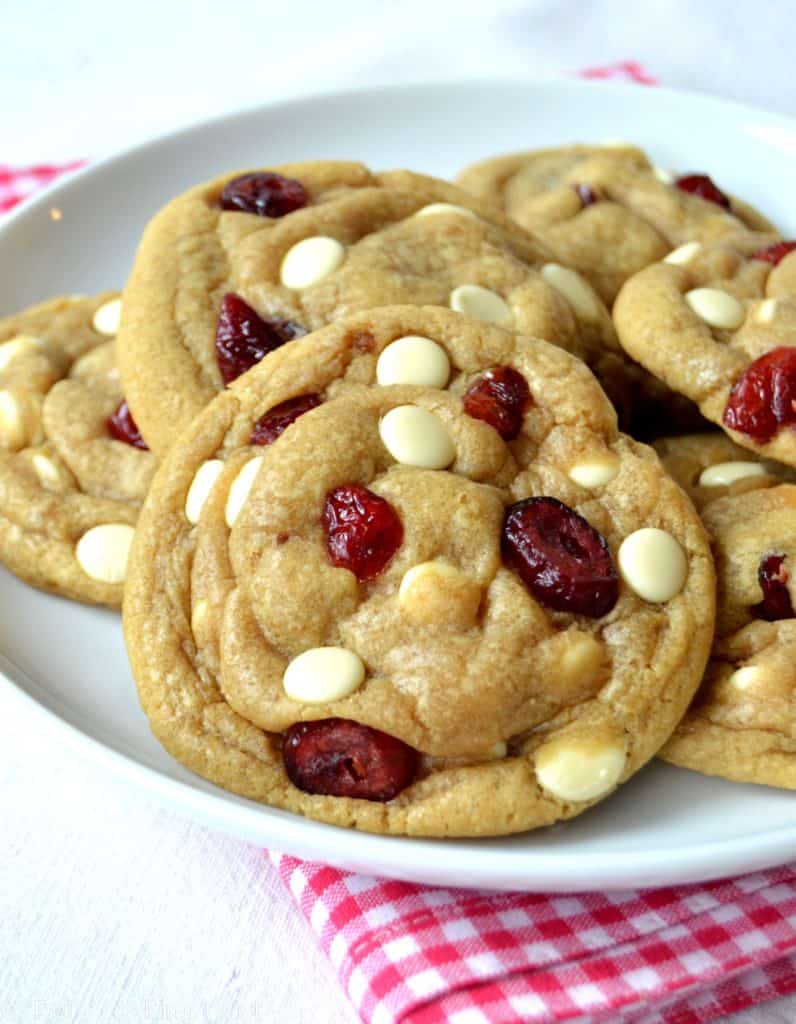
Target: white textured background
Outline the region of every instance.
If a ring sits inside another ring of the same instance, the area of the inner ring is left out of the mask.
[[[99,0],[0,0],[0,163],[92,157],[191,121],[291,95],[379,83],[486,75],[536,75],[635,58],[667,85],[713,93],[796,115],[792,0],[538,0],[420,1],[310,0],[141,0],[123,5]],[[261,851],[202,829],[103,778],[37,734],[35,720],[11,705],[0,691],[0,1024],[271,1024],[350,1024],[355,1020],[328,965]],[[796,1020],[796,998],[734,1017],[732,1024],[785,1024]]]

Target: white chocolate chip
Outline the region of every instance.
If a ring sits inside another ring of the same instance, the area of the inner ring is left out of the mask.
[[[27,354],[35,350],[43,348],[44,342],[40,339],[36,337],[28,335],[20,335],[0,344],[0,371],[6,369],[10,362],[20,355]]]
[[[285,287],[296,290],[308,287],[315,284],[336,270],[344,261],[346,252],[344,246],[336,239],[325,236],[315,236],[304,239],[292,246],[283,258],[280,271],[281,282]]]
[[[468,628],[475,620],[482,597],[482,588],[456,567],[439,561],[430,561],[413,566],[404,575],[399,588],[398,599],[403,613],[415,623],[431,625],[446,625],[462,629]]]
[[[718,328],[731,329],[739,327],[743,322],[745,314],[743,305],[733,296],[722,290],[711,288],[698,288],[685,293],[685,301],[694,313],[711,326]]]
[[[207,599],[200,599],[193,608],[191,618],[191,625],[192,631],[195,635],[201,628],[203,623],[206,618],[209,607],[209,603]]]
[[[682,590],[688,574],[688,564],[684,551],[676,539],[666,531],[655,528],[642,528],[627,536],[618,550],[618,566],[623,579],[633,591],[646,601],[656,603],[668,602]]]
[[[382,386],[397,385],[412,385],[435,388],[445,388],[450,378],[450,360],[444,348],[434,341],[426,337],[409,335],[395,340],[384,349],[378,359],[376,370],[378,383]]]
[[[567,642],[557,661],[557,670],[565,684],[595,678],[600,671],[605,667],[607,659],[605,650],[599,640],[589,633],[578,631],[565,634]]]
[[[599,309],[594,294],[583,277],[575,271],[555,263],[544,264],[540,272],[543,280],[566,300],[573,310],[576,316],[584,320],[596,320],[599,316]]]
[[[755,319],[760,323],[767,324],[773,322],[777,311],[777,300],[774,298],[769,298],[762,301],[755,311]]]
[[[308,650],[299,655],[288,664],[283,677],[284,690],[291,699],[304,703],[325,703],[339,700],[351,694],[360,687],[365,677],[365,666],[357,654],[342,647],[320,647]]]
[[[40,482],[44,486],[54,486],[60,484],[62,479],[61,473],[57,465],[47,456],[39,452],[32,454],[31,459],[34,470]]]
[[[490,749],[487,753],[490,759],[500,759],[505,757],[508,752],[508,747],[506,741],[497,741]]]
[[[744,666],[733,672],[727,679],[728,684],[734,688],[743,691],[755,688],[760,683],[764,676],[764,674],[760,668],[756,666]]]
[[[443,469],[452,463],[455,457],[455,449],[447,428],[435,414],[417,406],[406,405],[393,408],[383,417],[379,425],[380,436],[386,448],[398,463],[429,469]]]
[[[452,291],[449,298],[449,304],[451,309],[468,317],[510,328],[514,321],[513,313],[505,299],[493,291],[477,285],[461,285]]]
[[[675,181],[675,175],[669,170],[657,166],[653,168],[653,174],[657,180],[666,185],[672,185]]]
[[[684,244],[674,249],[664,258],[663,262],[674,265],[684,265],[691,261],[698,253],[702,247],[700,243],[696,241],[692,241]]]
[[[104,524],[89,529],[81,538],[76,547],[76,558],[83,571],[94,580],[114,584],[122,583],[125,579],[128,557],[134,534],[134,528],[127,524]]]
[[[32,445],[39,444],[43,441],[43,430],[41,418],[43,396],[24,391],[17,392],[5,389],[0,391],[0,446],[14,452]]]
[[[224,467],[224,462],[215,458],[202,463],[196,473],[188,491],[185,504],[185,515],[189,522],[194,525],[198,523],[202,509],[218,477]]]
[[[619,456],[612,452],[606,452],[591,457],[580,462],[571,467],[568,474],[573,481],[583,487],[591,488],[605,485],[615,478],[619,474],[620,464]]]
[[[564,736],[550,741],[537,750],[535,756],[535,767],[537,778],[542,787],[559,800],[579,802],[589,801],[605,795],[616,786],[623,772],[626,758],[625,751],[614,742]]]
[[[415,216],[426,216],[438,214],[460,214],[477,220],[477,218],[473,211],[461,206],[449,203],[441,202],[437,202],[426,205],[418,211]]]
[[[242,468],[230,487],[225,508],[225,519],[228,526],[232,528],[247,498],[252,487],[263,460],[263,456],[258,456],[248,461]]]
[[[745,461],[740,460],[718,463],[703,469],[698,481],[699,485],[707,487],[727,486],[741,479],[754,476],[764,476],[767,472],[766,468],[761,462]]]
[[[95,330],[99,333],[105,335],[112,336],[117,334],[120,326],[121,310],[122,299],[118,297],[103,304],[95,311],[92,323]]]
[[[23,413],[17,398],[10,390],[0,390],[0,445],[9,450],[18,450],[26,445],[27,439]]]

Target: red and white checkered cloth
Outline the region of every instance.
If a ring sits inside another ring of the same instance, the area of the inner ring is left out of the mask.
[[[565,895],[503,894],[427,887],[354,874],[272,852],[271,858],[329,958],[349,999],[366,1024],[504,1024],[578,1021],[591,1024],[701,1024],[760,1002],[796,991],[796,864],[723,882],[646,891]],[[18,168],[0,165],[0,211],[5,210],[81,162]],[[579,72],[589,79],[622,79],[653,86],[656,81],[633,61]]]

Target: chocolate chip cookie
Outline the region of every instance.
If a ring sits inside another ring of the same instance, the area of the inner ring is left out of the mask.
[[[576,815],[613,791],[653,756],[681,718],[702,675],[712,638],[715,582],[707,539],[692,506],[649,450],[617,432],[615,412],[586,366],[559,347],[436,307],[403,306],[358,313],[272,352],[215,398],[168,453],[153,481],[133,543],[123,611],[125,637],[141,702],[159,741],[188,768],[241,795],[328,822],[377,832],[437,836],[492,835],[522,831]]]
[[[485,160],[462,170],[457,180],[462,187],[486,201],[490,201],[517,222],[543,239],[565,264],[579,270],[594,286],[610,306],[624,281],[649,264],[661,260],[670,250],[689,241],[704,241],[746,228],[773,232],[771,224],[747,204],[723,192],[706,174],[689,174],[678,176],[654,166],[640,149],[627,145],[573,145],[559,148],[524,152]]]
[[[128,551],[139,509],[155,467],[154,455],[146,449],[123,398],[115,358],[115,336],[119,315],[119,297],[110,292],[95,298],[57,298],[0,321],[0,560],[22,579],[35,586],[82,601],[120,607]]]
[[[767,489],[723,497],[705,506],[701,515],[712,537],[718,577],[718,599],[716,637],[706,676],[693,705],[660,755],[672,763],[734,780],[796,789],[796,716],[793,709],[796,690],[796,587],[792,572],[796,551],[796,485],[783,484]]]
[[[269,351],[352,312],[399,302],[436,305],[549,340],[583,358],[602,377],[618,404],[630,400],[635,385],[624,380],[625,356],[618,344],[608,312],[594,291],[577,273],[558,264],[547,248],[487,205],[446,183],[407,172],[373,173],[360,164],[323,161],[224,176],[193,189],[169,203],[147,227],[126,290],[118,352],[125,390],[144,437],[155,452],[162,453],[212,397]]]
[[[698,403],[705,418],[721,426],[737,444],[762,456],[796,467],[796,244],[763,234],[743,232],[707,244],[689,243],[630,279],[623,287],[614,306],[614,317],[621,342],[627,352],[666,384]]]

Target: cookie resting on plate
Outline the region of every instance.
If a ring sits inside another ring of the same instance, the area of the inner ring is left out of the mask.
[[[740,494],[748,491],[775,486],[784,482],[796,482],[796,470],[784,464],[765,459],[737,445],[722,433],[714,431],[708,433],[685,435],[660,439],[653,444],[661,459],[664,468],[686,492],[698,510],[721,497]]]
[[[624,281],[644,267],[665,257],[671,249],[694,240],[704,241],[745,228],[774,232],[772,225],[747,204],[726,194],[703,173],[678,175],[653,166],[643,151],[628,144],[608,145],[578,145],[524,152],[488,159],[465,168],[456,179],[461,186],[483,200],[491,202],[515,221],[545,241],[563,262],[583,273],[610,306]]]
[[[718,577],[717,635],[705,679],[691,708],[660,755],[674,764],[734,780],[792,789],[796,786],[796,619],[794,611],[796,588],[792,570],[796,556],[796,485],[785,484],[718,499],[703,508],[703,521],[712,537]]]
[[[153,452],[162,453],[212,397],[269,351],[352,312],[396,303],[435,304],[549,340],[583,358],[601,377],[612,398],[619,403],[631,401],[634,381],[624,381],[627,359],[617,341],[608,311],[588,284],[574,272],[558,265],[546,247],[484,203],[444,182],[407,172],[374,174],[361,164],[319,161],[224,176],[194,188],[170,202],[146,228],[126,290],[119,342],[122,379],[136,420]]]
[[[36,587],[86,602],[120,606],[127,557],[139,509],[155,467],[155,457],[145,447],[121,393],[113,339],[118,325],[119,298],[110,293],[93,298],[57,298],[0,321],[0,560],[18,576]]]
[[[630,355],[676,391],[697,402],[704,417],[722,427],[736,443],[765,457],[796,467],[796,243],[779,241],[771,235],[744,232],[707,244],[691,243],[627,281],[615,302],[614,317],[621,342]]]
[[[238,794],[331,823],[378,832],[434,836],[492,835],[518,832],[574,816],[613,791],[654,755],[683,715],[702,675],[712,636],[715,580],[707,539],[692,506],[649,449],[618,433],[615,412],[585,365],[557,347],[435,307],[391,307],[350,316],[271,354],[211,402],[165,458],[153,482],[133,544],[123,612],[126,643],[143,708],[158,739],[184,765]]]

